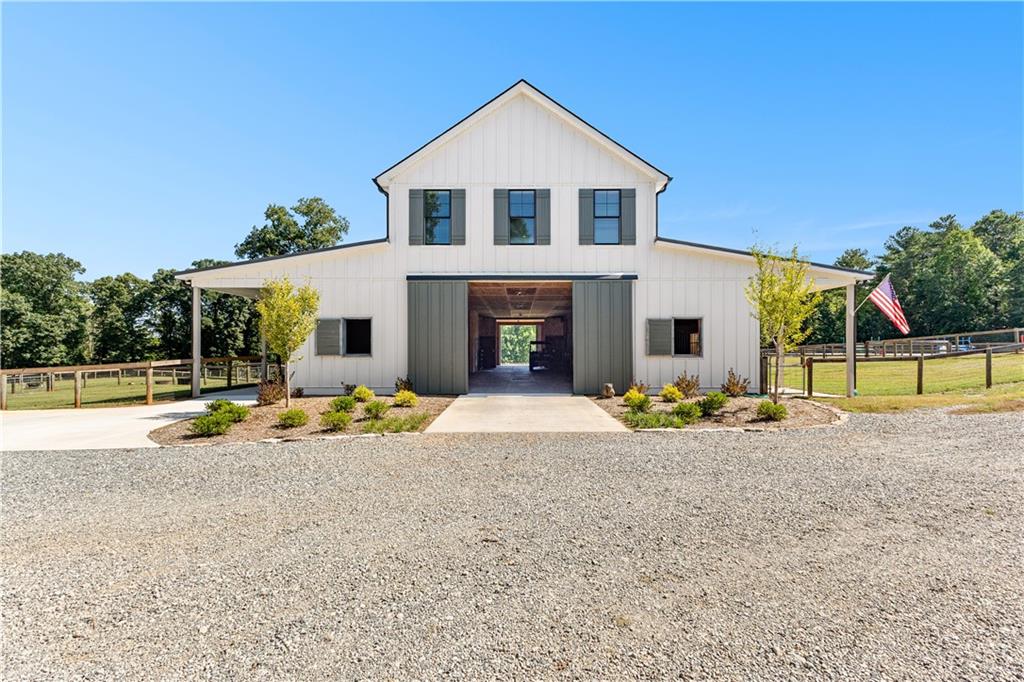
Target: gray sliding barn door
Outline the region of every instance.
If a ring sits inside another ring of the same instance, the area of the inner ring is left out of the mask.
[[[633,335],[632,280],[590,280],[572,282],[573,362],[573,385],[575,394],[598,394],[603,383],[612,383],[619,395],[626,391],[633,377]]]
[[[418,394],[459,394],[468,392],[468,283],[464,281],[408,281],[408,376]]]

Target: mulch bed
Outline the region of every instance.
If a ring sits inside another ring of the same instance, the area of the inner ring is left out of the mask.
[[[332,397],[307,397],[291,399],[291,409],[304,409],[309,416],[309,421],[304,427],[282,428],[277,423],[277,415],[285,410],[284,402],[267,406],[251,406],[248,420],[233,425],[229,432],[221,436],[199,437],[190,432],[191,419],[181,421],[156,429],[148,434],[150,439],[161,445],[205,444],[249,442],[271,439],[287,439],[361,434],[366,420],[360,403],[353,412],[353,421],[345,431],[324,431],[319,424],[321,414],[328,411]],[[442,412],[450,405],[454,398],[442,396],[420,396],[417,407],[393,407],[385,416],[406,416],[412,414],[425,414],[429,415],[420,428],[424,429]],[[391,404],[393,399],[389,396],[378,396],[378,400]]]
[[[728,403],[720,413],[711,418],[705,418],[687,428],[740,428],[754,430],[769,430],[808,427],[830,424],[839,420],[839,414],[832,409],[802,398],[783,398],[781,402],[785,405],[788,411],[788,417],[780,422],[763,421],[758,419],[756,412],[758,404],[764,399],[744,396],[729,399]],[[622,401],[621,395],[608,399],[596,397],[591,400],[611,415],[621,421],[628,408]],[[671,413],[674,403],[665,403],[660,397],[652,396],[651,412]],[[699,399],[689,399],[682,402],[695,402]]]

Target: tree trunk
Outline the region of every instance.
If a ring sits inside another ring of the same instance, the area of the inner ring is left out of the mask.
[[[776,346],[776,361],[777,365],[776,369],[775,388],[772,398],[773,402],[778,404],[782,382],[782,377],[784,370],[784,346],[777,343]]]
[[[289,362],[285,360],[284,365],[284,375],[285,397],[285,407],[290,408],[290,398],[291,398]]]

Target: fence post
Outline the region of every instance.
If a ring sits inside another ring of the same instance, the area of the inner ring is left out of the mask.
[[[813,373],[814,359],[812,357],[807,359],[806,364],[806,394],[808,398],[813,397]]]
[[[233,385],[233,363],[230,359],[227,362],[227,388],[231,388]]]
[[[122,375],[122,370],[118,369],[120,370],[117,370],[117,385],[121,385]]]
[[[47,381],[46,388],[47,392],[53,392],[54,388],[54,373],[47,373]]]
[[[153,405],[153,386],[154,374],[152,364],[146,367],[146,405]],[[172,375],[172,384],[175,380]]]
[[[7,376],[0,373],[0,410],[7,410]]]
[[[924,386],[923,382],[924,372],[924,355],[919,353],[917,361],[917,385],[916,392],[918,395],[922,395]]]
[[[992,360],[993,356],[991,347],[986,349],[985,368],[985,377],[986,389],[992,388]]]
[[[768,394],[769,372],[769,360],[767,356],[762,353],[760,357],[760,373],[759,380],[760,390],[762,394]],[[266,363],[264,362],[262,368],[262,376],[263,380],[268,380]]]
[[[83,375],[81,371],[74,371],[74,408],[81,408],[81,396],[83,384]]]

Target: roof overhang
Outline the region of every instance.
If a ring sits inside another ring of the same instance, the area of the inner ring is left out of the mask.
[[[218,273],[228,270],[267,263],[280,260],[291,259],[299,261],[329,253],[366,248],[376,246],[387,246],[388,238],[380,238],[319,249],[243,261],[208,267],[180,271],[175,273],[176,280],[191,281],[207,273]]]
[[[379,189],[384,193],[395,177],[416,163],[425,155],[430,153],[459,136],[464,131],[517,96],[526,96],[555,115],[602,147],[655,180],[657,192],[663,191],[671,180],[670,176],[584,120],[525,80],[522,79],[401,160],[372,179]]]

